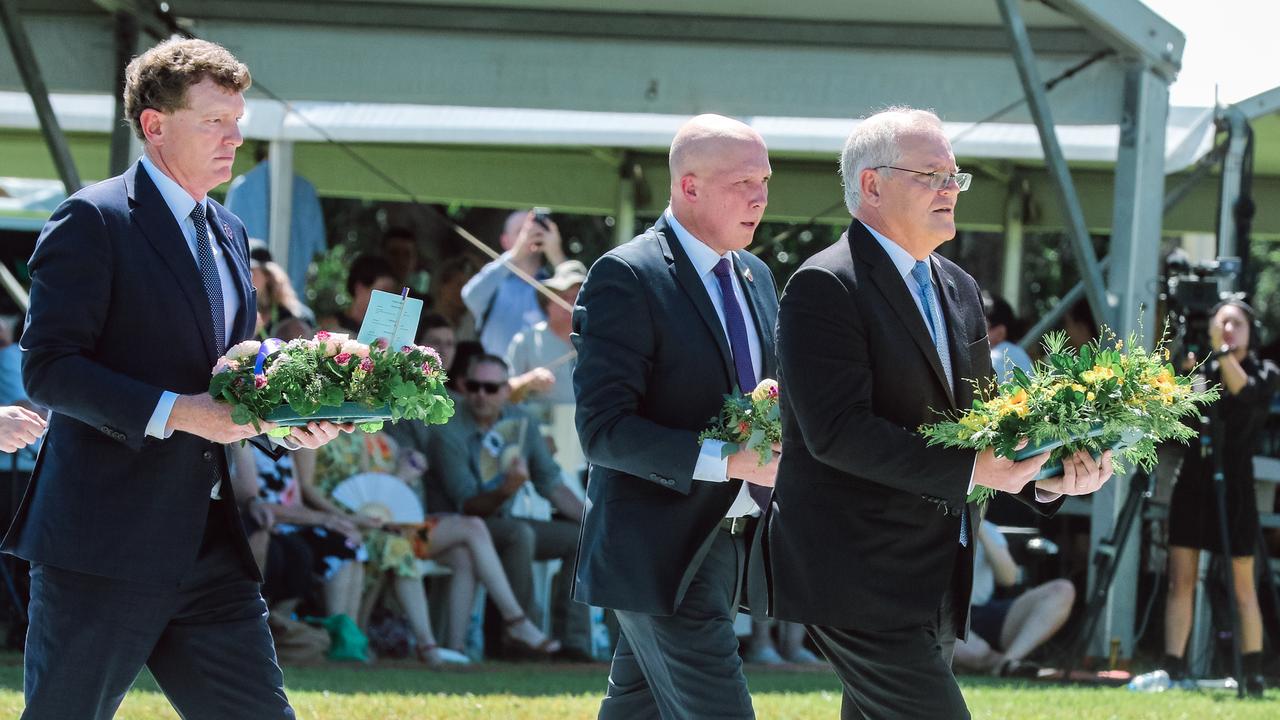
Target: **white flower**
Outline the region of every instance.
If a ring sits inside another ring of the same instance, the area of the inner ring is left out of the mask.
[[[344,345],[350,342],[349,334],[343,333],[335,333],[320,331],[314,339],[317,344],[323,346],[326,357],[332,357],[336,355],[340,352]]]
[[[260,341],[252,340],[247,340],[239,343],[228,350],[224,356],[228,359],[238,359],[244,357],[254,356],[259,352],[261,345]]]
[[[368,356],[370,352],[370,346],[351,340],[346,340],[341,346],[339,351],[350,354],[357,357],[364,358]]]

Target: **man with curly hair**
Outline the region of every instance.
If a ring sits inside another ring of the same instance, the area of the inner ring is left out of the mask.
[[[32,562],[30,628],[25,651],[25,718],[111,718],[144,664],[184,718],[293,718],[267,626],[258,573],[237,514],[223,446],[257,434],[259,430],[232,422],[228,405],[214,402],[207,392],[211,368],[227,348],[253,335],[256,311],[243,223],[206,194],[230,178],[250,74],[226,49],[203,40],[165,40],[129,63],[124,94],[126,117],[143,143],[144,156],[124,174],[83,189],[60,205],[42,231],[30,263],[32,286],[28,327],[23,337],[25,388],[33,401],[52,410],[46,442],[3,549]],[[319,447],[341,430],[331,423],[313,423],[289,436],[295,446]]]

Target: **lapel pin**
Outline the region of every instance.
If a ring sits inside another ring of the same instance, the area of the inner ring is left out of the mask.
[[[753,276],[749,268],[743,267],[743,276],[748,283],[753,282]]]
[[[229,240],[235,237],[229,224],[230,223],[223,222],[222,225],[225,235]]]

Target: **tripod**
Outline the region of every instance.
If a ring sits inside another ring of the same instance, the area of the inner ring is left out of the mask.
[[[1235,596],[1233,575],[1234,569],[1231,556],[1229,526],[1226,507],[1226,483],[1220,439],[1224,437],[1224,427],[1216,403],[1206,408],[1206,417],[1202,419],[1202,441],[1201,448],[1202,456],[1212,460],[1212,480],[1216,502],[1222,556],[1228,575],[1228,587],[1232,589],[1230,599],[1227,603],[1232,631],[1232,667],[1234,676],[1237,680],[1237,694],[1240,699],[1245,697],[1241,640],[1241,622]]]
[[[1096,569],[1094,588],[1089,596],[1082,624],[1070,647],[1067,661],[1063,669],[1063,680],[1067,682],[1076,666],[1076,660],[1085,656],[1089,639],[1093,634],[1115,577],[1116,568],[1126,548],[1133,524],[1140,516],[1143,499],[1150,496],[1151,475],[1139,470],[1130,479],[1129,490],[1110,536],[1101,540],[1091,561]]]

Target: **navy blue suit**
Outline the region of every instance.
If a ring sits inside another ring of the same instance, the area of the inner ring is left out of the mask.
[[[81,190],[59,206],[43,230],[31,260],[31,306],[24,336],[24,382],[32,401],[51,409],[48,434],[3,549],[31,562],[33,591],[26,669],[27,717],[110,717],[144,662],[185,717],[291,717],[266,625],[258,574],[237,515],[223,446],[181,431],[162,441],[144,434],[163,391],[185,394],[204,392],[218,354],[209,304],[193,257],[168,205],[140,163],[123,174]],[[244,227],[228,210],[209,200],[209,223],[231,270],[240,305],[227,345],[251,337],[256,322]],[[221,479],[220,500],[211,500],[211,488]]]
[[[622,630],[609,675],[609,689],[598,716],[603,720],[642,718],[754,718],[731,624],[745,560],[746,539],[718,529],[740,491],[742,481],[708,482],[693,479],[699,451],[698,433],[711,424],[737,383],[730,344],[704,283],[665,216],[643,234],[602,257],[592,267],[578,297],[572,323],[579,360],[574,373],[578,430],[590,467],[586,503],[575,570],[575,599],[615,610]],[[775,376],[773,332],[778,310],[776,290],[768,267],[750,252],[738,251],[733,264],[745,297],[744,322],[753,323],[762,349],[761,377]]]

